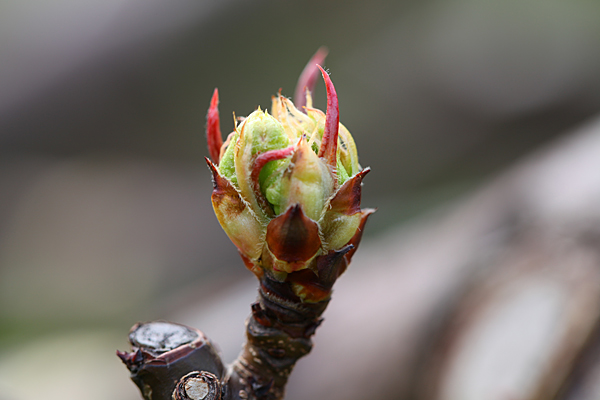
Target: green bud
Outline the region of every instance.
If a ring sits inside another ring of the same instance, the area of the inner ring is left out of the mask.
[[[218,167],[209,161],[215,186],[212,198],[215,212],[224,230],[238,248],[247,267],[260,278],[281,282],[289,282],[295,294],[305,301],[321,301],[329,296],[333,282],[345,269],[360,240],[363,226],[372,210],[360,210],[361,183],[368,170],[361,170],[354,141],[348,130],[339,123],[336,93],[329,79],[324,73],[328,91],[328,114],[313,108],[311,98],[307,93],[305,113],[297,109],[290,100],[280,95],[273,98],[271,114],[259,109],[252,113],[237,126],[224,144],[214,132],[220,132],[219,126],[209,119],[209,146],[212,154],[219,154]],[[214,115],[217,102],[213,99],[209,116]]]

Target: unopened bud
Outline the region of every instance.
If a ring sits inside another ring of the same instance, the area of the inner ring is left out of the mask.
[[[327,114],[313,108],[309,91],[306,92],[306,106],[303,111],[298,110],[290,100],[280,95],[273,98],[271,114],[259,109],[248,116],[230,135],[218,152],[214,143],[221,143],[214,133],[220,130],[214,120],[218,115],[209,111],[208,131],[210,155],[219,154],[219,160],[208,161],[213,174],[214,189],[212,199],[216,215],[223,228],[238,249],[247,267],[260,278],[265,274],[272,279],[282,282],[289,281],[299,297],[306,301],[321,301],[328,297],[332,283],[345,269],[360,240],[362,227],[372,210],[360,210],[361,182],[368,170],[361,170],[354,141],[346,128],[340,124],[337,95],[329,76],[321,69],[328,93]]]

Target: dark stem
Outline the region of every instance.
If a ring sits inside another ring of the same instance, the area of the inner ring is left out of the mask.
[[[132,348],[132,352],[128,353],[117,351],[117,354],[125,364],[131,373],[131,378],[138,387],[145,400],[171,400],[175,388],[178,381],[190,372],[199,369],[208,372],[221,379],[223,375],[224,369],[221,359],[212,345],[201,331],[181,325],[167,322],[157,321],[134,325],[130,331],[129,338]]]
[[[200,331],[181,325],[165,322],[153,322],[135,325],[131,330],[129,337],[132,347],[132,353],[116,352],[131,372],[131,378],[138,386],[145,400],[220,400],[276,400],[283,399],[288,378],[297,360],[310,352],[312,345],[311,337],[322,320],[321,316],[329,300],[316,303],[305,303],[294,295],[288,283],[279,283],[263,276],[257,302],[252,305],[252,312],[246,323],[246,342],[241,353],[224,374],[222,361],[209,341]]]
[[[228,388],[226,400],[243,399],[272,400],[283,399],[288,378],[297,360],[310,352],[312,345],[311,337],[322,320],[320,316],[323,312],[328,302],[312,303],[302,303],[290,290],[288,284],[277,283],[268,279],[263,279],[259,292],[258,302],[252,304],[252,313],[246,323],[246,342],[242,352],[230,367],[225,383]]]

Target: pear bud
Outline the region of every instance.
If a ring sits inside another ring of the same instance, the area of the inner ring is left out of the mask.
[[[208,115],[207,133],[211,157],[220,157],[214,163],[206,159],[213,174],[214,189],[212,199],[215,213],[224,230],[238,249],[246,266],[262,280],[266,279],[290,285],[292,295],[305,302],[317,302],[327,300],[334,282],[346,268],[360,241],[364,224],[373,210],[360,210],[362,180],[370,169],[361,170],[354,141],[348,130],[339,121],[337,94],[328,75],[321,69],[328,93],[327,114],[313,108],[310,92],[306,91],[305,112],[298,110],[290,100],[280,95],[272,99],[272,114],[258,109],[242,121],[222,144],[216,106],[218,99],[213,96]]]

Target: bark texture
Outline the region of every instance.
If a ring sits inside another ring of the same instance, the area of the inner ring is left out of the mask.
[[[135,324],[128,335],[133,350],[129,353],[117,351],[117,354],[125,364],[131,373],[131,379],[138,387],[145,400],[170,400],[174,394],[177,384],[185,375],[199,368],[219,378],[223,376],[224,369],[220,358],[213,346],[200,330],[168,322],[159,321],[155,322]]]
[[[330,300],[314,303],[302,302],[292,291],[288,283],[280,283],[263,276],[259,290],[258,301],[251,305],[252,312],[246,322],[246,341],[242,351],[225,373],[221,359],[203,333],[193,328],[167,322],[153,322],[135,325],[131,330],[129,337],[132,348],[130,353],[116,352],[131,372],[131,378],[140,390],[145,400],[247,400],[278,400],[283,399],[288,378],[297,360],[309,353],[312,347],[311,337],[323,319],[319,318]]]
[[[270,400],[283,399],[285,392],[285,386],[296,361],[310,352],[312,345],[311,337],[322,320],[320,317],[329,301],[317,303],[302,303],[291,291],[287,285],[265,279],[261,284],[258,301],[252,305],[252,313],[246,323],[246,341],[242,352],[230,368],[225,384],[229,387],[228,399],[261,399]]]

